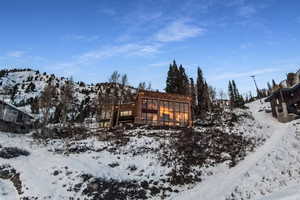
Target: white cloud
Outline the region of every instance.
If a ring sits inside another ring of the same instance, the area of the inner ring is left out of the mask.
[[[256,8],[253,8],[255,7],[248,5],[244,5],[246,6],[242,6],[238,8],[238,15],[244,17],[249,17],[253,15],[257,12]]]
[[[21,58],[19,57],[25,56],[23,55],[27,52],[23,51],[15,50],[17,51],[12,51],[7,53],[6,55],[10,57]]]
[[[278,72],[284,70],[280,68],[264,68],[266,69],[261,69],[245,72],[239,72],[241,73],[236,72],[232,72],[220,74],[216,76],[211,77],[210,79],[213,80],[233,79],[238,78],[249,77],[253,75],[259,75],[269,73]]]
[[[199,27],[194,25],[188,24],[181,20],[179,20],[173,22],[166,27],[160,30],[154,37],[155,40],[160,42],[164,42],[181,41],[186,39],[189,38],[195,37],[203,34],[205,30]]]
[[[147,45],[143,44],[130,43],[128,44],[120,45],[103,47],[97,50],[92,50],[94,51],[87,52],[79,56],[79,60],[82,61],[86,61],[92,59],[100,60],[102,59],[111,57],[116,56],[144,56],[154,54],[158,52],[161,45],[159,44],[151,44]]]
[[[147,56],[152,55],[158,53],[162,45],[160,44],[145,44],[129,43],[127,44],[101,47],[98,49],[89,51],[81,54],[77,56],[74,56],[72,60],[61,62],[51,64],[46,66],[46,68],[56,72],[59,74],[66,76],[71,76],[80,71],[90,64],[99,62],[99,61],[113,57],[128,56]]]
[[[94,41],[99,40],[99,36],[95,35],[89,36],[82,35],[72,34],[71,35],[67,35],[62,38],[65,40],[74,40],[83,41],[90,42]]]

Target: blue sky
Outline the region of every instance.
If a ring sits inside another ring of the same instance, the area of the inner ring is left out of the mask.
[[[265,86],[267,81],[273,78],[278,81],[284,78],[286,73],[300,68],[300,47],[299,43],[300,29],[300,2],[293,0],[184,0],[113,0],[53,0],[49,1],[31,0],[2,0],[0,4],[0,64],[1,68],[20,67],[30,67],[63,76],[73,76],[76,81],[99,82],[107,81],[110,74],[115,70],[128,74],[129,81],[133,86],[142,81],[151,82],[154,89],[163,89],[169,64],[174,59],[186,67],[188,75],[195,78],[196,70],[198,66],[202,68],[208,83],[217,88],[227,89],[229,79],[235,79],[242,92],[254,91],[254,86],[249,76],[256,75],[259,86]]]

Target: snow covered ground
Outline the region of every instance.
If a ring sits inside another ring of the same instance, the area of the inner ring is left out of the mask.
[[[13,185],[10,181],[6,180],[1,180],[0,178],[0,199],[7,200],[14,200],[18,199],[18,195],[16,190],[15,189]]]
[[[68,199],[73,198],[83,199],[82,194],[87,185],[82,182],[82,176],[86,174],[107,179],[112,179],[120,181],[134,181],[140,182],[152,180],[149,187],[156,185],[167,179],[167,175],[172,169],[168,166],[162,166],[159,162],[158,153],[161,149],[161,144],[166,142],[163,137],[156,137],[138,134],[141,130],[135,129],[126,133],[134,135],[125,145],[120,145],[117,149],[107,141],[99,141],[96,136],[84,140],[76,141],[51,140],[46,144],[37,142],[29,135],[18,135],[7,133],[0,133],[0,147],[17,147],[27,150],[31,155],[8,159],[0,158],[0,165],[9,164],[19,173],[23,192],[20,197],[11,181],[0,179],[0,200],[18,199],[22,197],[38,197],[38,199]],[[258,102],[249,104],[254,120],[246,118],[239,122],[238,130],[251,137],[264,138],[265,142],[261,144],[252,152],[248,152],[247,156],[234,167],[229,168],[227,161],[202,170],[202,181],[195,185],[177,186],[172,188],[173,192],[167,192],[169,199],[186,200],[239,200],[243,199],[258,200],[300,200],[300,120],[283,124],[272,118],[271,114],[263,112],[263,107],[268,107],[264,102],[263,106]],[[79,153],[63,153],[66,146],[69,148],[82,146],[90,149]],[[147,196],[152,199],[158,199],[162,197],[148,194]],[[176,132],[166,131],[167,136]],[[159,132],[161,130],[153,130],[152,133]],[[180,193],[174,192],[175,189]]]
[[[29,197],[39,197],[39,199],[68,199],[72,197],[81,199],[81,192],[75,192],[71,190],[75,185],[81,181],[81,175],[86,174],[90,174],[96,177],[100,177],[117,180],[141,180],[148,179],[151,175],[156,182],[170,170],[166,167],[160,167],[152,157],[156,155],[148,154],[147,153],[140,156],[133,156],[121,154],[113,154],[106,151],[101,152],[89,151],[84,153],[64,155],[57,153],[65,144],[59,140],[55,141],[50,145],[37,144],[32,138],[28,136],[18,135],[14,136],[8,133],[0,133],[0,145],[7,147],[15,147],[16,145],[30,152],[30,156],[26,157],[22,156],[8,160],[0,158],[0,164],[9,164],[16,169],[20,175],[24,193],[20,196]],[[8,181],[0,179],[0,199],[17,199],[10,196],[16,196],[16,191]],[[147,145],[150,147],[155,147],[156,143],[146,138],[141,138],[132,141],[125,148],[132,146],[136,148]],[[94,137],[84,141],[79,141],[86,146],[92,146],[99,149],[107,145],[97,141]],[[129,168],[132,166],[137,167],[134,171]],[[125,149],[120,148],[120,151],[125,151]],[[142,168],[145,172],[140,172]],[[116,166],[111,167],[114,163]]]
[[[246,157],[245,160],[240,162],[236,167],[222,171],[210,177],[191,190],[182,193],[173,199],[196,200],[234,200],[238,199],[281,200],[296,200],[300,199],[300,120],[284,124],[280,123],[269,114],[261,112],[262,108],[267,106],[267,104],[261,104],[257,101],[249,105],[251,111],[256,121],[261,123],[261,127],[267,139],[264,145],[256,149],[255,152]]]

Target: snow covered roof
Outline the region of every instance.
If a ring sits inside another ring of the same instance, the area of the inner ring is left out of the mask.
[[[31,114],[27,113],[15,106],[4,101],[0,100],[0,103],[3,104],[4,104],[19,112],[21,112],[26,115],[32,119],[34,118]]]

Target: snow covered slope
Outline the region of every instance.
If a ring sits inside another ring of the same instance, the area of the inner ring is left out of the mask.
[[[193,189],[185,192],[173,199],[196,200],[241,200],[249,199],[254,200],[258,199],[265,200],[269,199],[284,200],[289,200],[300,199],[300,185],[300,121],[296,121],[285,124],[280,123],[269,114],[262,111],[267,104],[261,104],[257,101],[248,105],[256,121],[261,124],[261,128],[267,139],[264,145],[258,148],[235,167],[230,169],[222,170],[218,173],[208,178]]]
[[[101,185],[110,184],[122,187],[132,187],[129,193],[136,192],[143,195],[143,191],[146,191],[145,196],[149,199],[159,199],[165,194],[168,199],[185,200],[271,200],[299,200],[300,194],[300,120],[285,124],[280,123],[269,114],[262,111],[269,105],[255,102],[248,105],[254,118],[244,118],[234,126],[235,132],[241,132],[245,136],[263,139],[253,151],[246,151],[247,156],[233,167],[229,167],[229,160],[213,165],[208,165],[199,169],[201,173],[201,182],[195,185],[170,185],[167,181],[173,166],[161,165],[161,153],[169,150],[162,147],[172,141],[172,134],[176,134],[176,130],[155,130],[147,131],[138,128],[122,132],[124,136],[114,141],[98,139],[112,135],[105,132],[77,141],[57,139],[50,140],[45,143],[33,139],[31,135],[18,135],[7,133],[0,133],[0,149],[6,147],[21,147],[30,152],[30,156],[20,156],[16,158],[6,159],[0,158],[0,167],[7,164],[16,170],[22,183],[22,192],[21,197],[36,197],[40,199],[68,199],[72,197],[80,199],[98,199],[87,197],[96,187],[97,191]],[[16,199],[19,194],[12,182],[5,179],[0,179],[0,199]],[[249,111],[236,110],[236,113],[244,113]],[[147,190],[140,190],[143,186]],[[128,199],[141,199],[132,197]],[[111,179],[118,182],[110,182]],[[196,127],[200,131],[201,127]]]
[[[50,83],[57,88],[58,97],[61,93],[61,87],[70,79],[63,77],[58,77],[53,74],[41,73],[37,71],[29,69],[14,69],[12,70],[0,70],[0,98],[14,105],[27,112],[32,113],[32,109],[31,107],[32,103],[38,99],[44,90],[48,83]],[[112,84],[107,83],[87,84],[80,82],[74,82],[74,92],[75,102],[77,106],[77,110],[85,107],[95,101],[96,96],[99,91],[104,91],[109,90],[111,94],[115,94],[112,88]],[[127,92],[132,94],[136,93],[136,89],[126,85],[125,89]],[[120,90],[119,90],[117,94],[120,95]],[[119,88],[117,86],[117,91]]]
[[[13,185],[10,181],[6,180],[0,180],[0,199],[7,200],[16,200],[18,199],[18,195],[16,190],[15,189]]]
[[[236,122],[230,127],[224,125],[223,129],[238,129],[219,132],[215,129],[205,128],[200,126],[195,129],[173,129],[146,127],[134,127],[127,129],[118,129],[109,131],[103,130],[76,140],[72,138],[55,139],[51,138],[47,139],[36,138],[31,135],[18,135],[10,133],[0,133],[0,184],[3,191],[1,199],[16,195],[16,191],[8,184],[7,179],[13,182],[18,194],[21,198],[36,199],[68,199],[72,197],[78,199],[160,199],[174,196],[190,187],[203,178],[209,177],[220,169],[226,169],[238,162],[253,148],[256,141],[239,134],[240,128],[259,127],[247,114],[244,122],[240,122],[246,127],[239,126]],[[260,138],[263,132],[248,130],[243,132],[249,134],[258,134]],[[10,176],[5,175],[5,169],[16,170]],[[20,147],[30,153],[17,152],[15,147]],[[203,159],[198,159],[196,165],[194,157],[199,157]],[[98,198],[100,194],[107,196],[105,197]],[[112,198],[111,195],[118,195],[117,198]],[[7,152],[8,148],[11,153]]]

